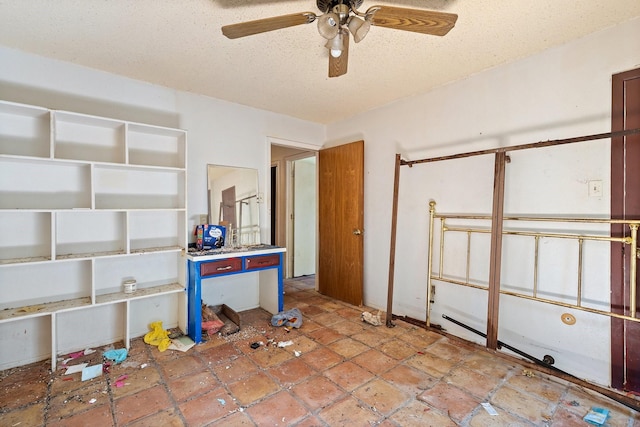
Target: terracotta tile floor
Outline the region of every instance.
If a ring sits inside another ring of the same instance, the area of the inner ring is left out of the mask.
[[[640,415],[609,399],[523,366],[517,362],[495,357],[477,347],[398,321],[395,328],[375,327],[360,321],[361,309],[323,297],[313,290],[314,277],[286,281],[285,309],[298,307],[304,315],[303,327],[289,331],[269,326],[271,315],[260,309],[242,312],[243,329],[240,333],[224,338],[216,336],[185,353],[168,350],[162,353],[138,339],[133,340],[128,357],[122,364],[110,366],[108,373],[93,380],[82,382],[79,374],[65,376],[62,369],[49,373],[49,361],[0,372],[0,426],[200,426],[213,425],[236,426],[472,426],[586,426],[583,417],[593,405],[612,410],[607,426],[640,427]],[[266,345],[253,350],[250,343],[267,341],[294,341],[292,346],[280,348]],[[74,362],[102,363],[101,349]],[[493,417],[480,405],[488,401],[499,414]]]

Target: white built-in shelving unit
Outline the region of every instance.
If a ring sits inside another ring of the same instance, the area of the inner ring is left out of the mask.
[[[186,332],[185,255],[187,246],[186,171],[186,131],[0,101],[0,370],[51,357],[53,369],[59,354],[123,339],[127,347],[131,338],[146,333],[150,322],[161,320],[166,328],[178,326]],[[137,292],[124,294],[122,283],[130,278],[137,281]]]

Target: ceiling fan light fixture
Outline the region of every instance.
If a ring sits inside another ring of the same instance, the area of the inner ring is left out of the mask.
[[[344,48],[344,44],[343,33],[339,32],[335,37],[327,42],[325,46],[328,48],[332,57],[336,58],[340,57]]]
[[[323,15],[318,18],[318,30],[321,36],[328,40],[330,40],[334,38],[338,35],[340,28],[338,24],[339,22],[339,15],[330,12]]]
[[[348,25],[347,25],[350,32],[353,36],[356,43],[357,43],[364,39],[364,38],[370,30],[371,24],[368,20],[364,20],[353,15],[349,20]]]

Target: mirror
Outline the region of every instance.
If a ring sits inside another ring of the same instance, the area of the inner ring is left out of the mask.
[[[256,169],[211,165],[207,165],[207,172],[209,200],[209,223],[227,226],[225,246],[235,247],[260,244],[260,233],[258,195],[258,174]]]

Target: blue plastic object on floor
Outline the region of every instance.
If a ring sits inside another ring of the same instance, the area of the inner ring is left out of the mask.
[[[590,424],[597,426],[603,426],[609,416],[609,410],[601,408],[596,407],[592,407],[590,411],[586,414],[583,420]]]
[[[115,361],[116,364],[120,363],[126,359],[128,353],[127,349],[121,349],[115,350],[109,350],[104,352],[103,356],[108,359],[111,360]]]

